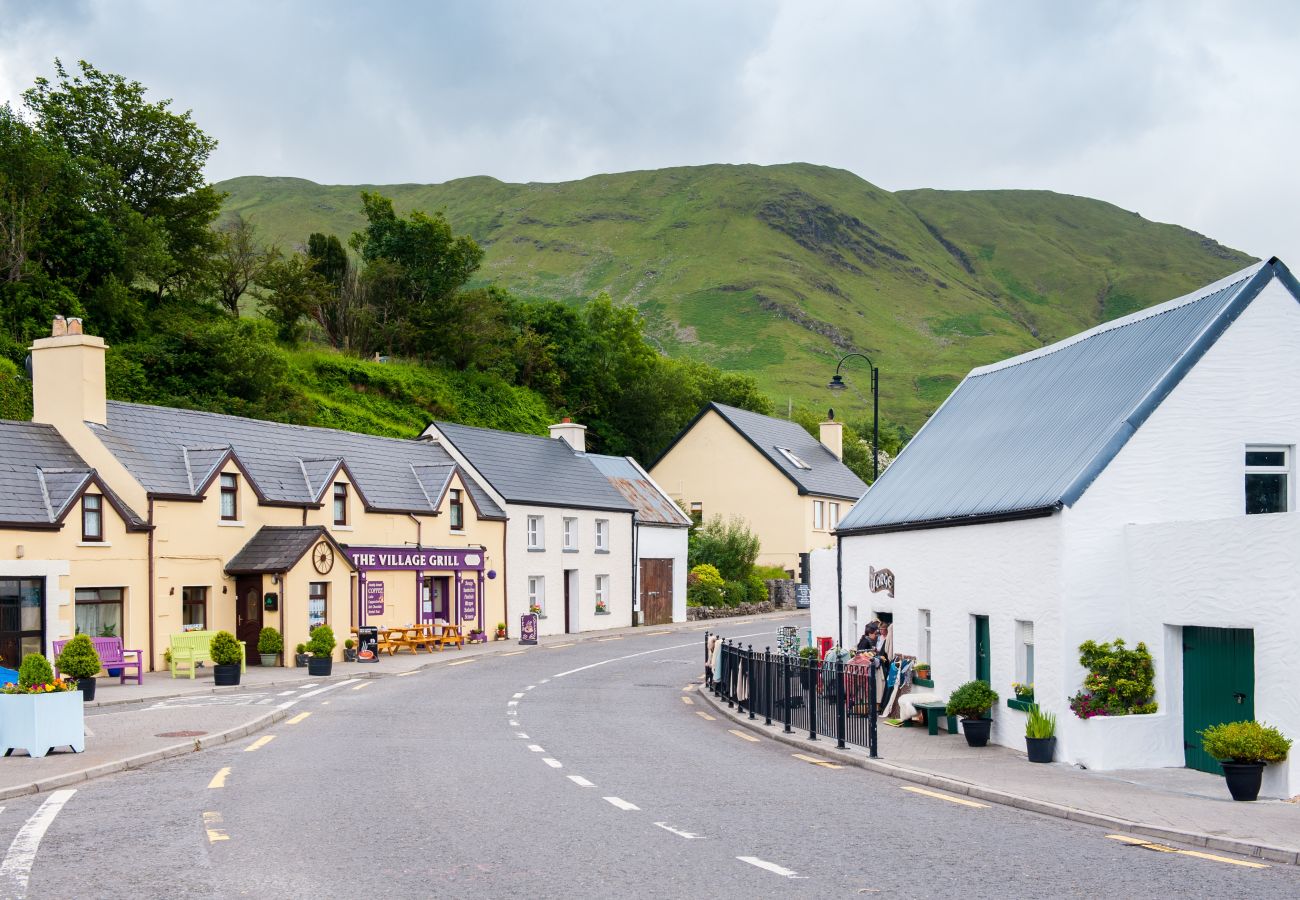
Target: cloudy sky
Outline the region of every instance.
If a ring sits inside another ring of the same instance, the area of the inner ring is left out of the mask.
[[[817,2],[813,0],[537,2],[293,2],[232,0],[201,5],[180,0],[0,0],[0,101],[13,100],[58,58],[81,59],[144,82],[157,97],[171,97],[221,143],[209,167],[214,180],[245,174],[292,175],[330,183],[434,182],[482,173],[511,181],[558,181],[611,171],[718,162],[813,162],[849,169],[884,188],[1041,188],[1102,198],[1152,219],[1183,224],[1258,256],[1280,255],[1300,269],[1300,240],[1291,211],[1300,205],[1295,146],[1300,127],[1299,2],[1230,2],[1012,2]]]

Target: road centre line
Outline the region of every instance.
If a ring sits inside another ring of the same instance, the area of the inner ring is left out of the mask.
[[[76,789],[65,789],[53,792],[23,825],[14,838],[0,866],[0,895],[20,900],[26,896],[31,870],[42,838],[57,815],[70,798],[76,793]]]
[[[231,771],[231,767],[223,767],[217,771],[208,785],[208,789],[216,789],[225,787],[226,780]]]
[[[603,799],[619,809],[626,811],[640,811],[640,808],[629,802],[617,797],[608,796]]]
[[[581,787],[594,787],[594,784],[581,776],[575,775],[568,775],[568,779]]]
[[[547,649],[557,649],[569,647],[574,645],[573,642],[569,642],[565,643],[557,644],[547,646]]]
[[[705,839],[705,836],[695,834],[690,832],[679,830],[671,826],[664,822],[655,822],[654,825],[679,836],[686,839]]]
[[[277,696],[289,696],[295,693],[297,689],[290,689],[292,690],[283,691],[278,693]]]
[[[275,739],[276,735],[265,735],[256,740],[244,749],[244,752],[253,752],[265,746]]]
[[[598,639],[597,642],[607,642],[611,641],[622,640],[624,636],[618,635],[620,636],[615,636],[603,638]]]
[[[527,652],[524,650],[515,650],[517,651],[506,652],[499,655],[503,656],[509,656],[518,655]]]
[[[513,726],[519,727],[519,722],[516,720],[509,720],[509,725]]]
[[[729,729],[729,733],[748,742],[759,742],[759,738],[755,737],[737,729]]]
[[[696,689],[698,685],[693,683],[686,686],[682,688],[682,692],[688,692]]]
[[[702,711],[696,711],[696,714],[706,720],[711,721],[716,721],[715,717],[712,716],[705,712],[701,710]]]
[[[525,693],[521,692],[516,692],[518,693],[513,694],[513,699],[519,699],[523,697]]]
[[[334,684],[330,684],[302,694],[299,699],[304,699],[357,682],[360,679],[349,679]]]
[[[557,760],[553,758],[546,757],[542,759],[544,763],[553,768],[561,768],[562,764]]]
[[[536,744],[528,745],[527,749],[532,752],[545,752],[543,747]]]
[[[522,739],[528,739],[528,735],[523,732],[516,732],[516,737]]]
[[[688,647],[697,647],[697,643],[690,643],[654,649],[605,660],[556,674],[553,678],[560,678],[611,663],[647,655],[681,649]],[[539,683],[546,683],[550,679],[546,679]]]
[[[689,705],[694,705],[694,701],[690,697],[686,696],[681,696],[680,698],[683,703]]]
[[[536,685],[530,685],[525,688],[525,691],[530,691],[534,689],[535,689]]]
[[[990,808],[987,804],[980,803],[962,798],[913,786],[902,786],[901,789],[910,792],[974,808]]]
[[[827,768],[836,769],[841,769],[843,766],[829,762],[829,761],[808,755],[796,753],[791,755],[795,758],[816,765]]]
[[[518,707],[518,700],[510,700],[507,705],[509,709],[509,707]]]
[[[219,827],[223,822],[222,816],[219,812],[211,811],[205,811],[202,815],[207,837],[210,843],[229,840],[229,837],[225,830]]]
[[[462,659],[447,663],[447,667],[457,666],[476,662],[477,660],[473,658],[469,658],[465,659]]]
[[[737,859],[741,861],[757,867],[774,873],[790,879],[802,879],[808,877],[799,875],[794,871],[752,856],[738,856]]]
[[[1107,838],[1146,849],[1178,855],[1182,855],[1256,869],[1271,868],[1267,864],[1235,859],[1199,851],[1175,848],[1124,835],[1108,834]]]
[[[287,720],[286,724],[291,725],[297,724],[303,721],[312,714],[310,711],[304,711]]]

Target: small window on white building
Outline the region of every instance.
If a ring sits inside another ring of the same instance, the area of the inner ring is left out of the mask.
[[[530,576],[528,579],[528,589],[529,611],[539,614],[545,614],[545,589],[544,576]]]
[[[573,552],[578,550],[578,519],[566,517],[562,520],[563,550],[567,552]]]
[[[918,630],[919,640],[920,662],[932,663],[932,633],[931,629],[932,619],[931,611],[927,609],[921,609],[918,613]]]
[[[822,530],[824,527],[824,502],[820,500],[815,500],[813,510],[813,528],[816,530]]]
[[[527,550],[540,550],[544,549],[544,535],[543,524],[544,520],[542,516],[527,516]]]
[[[836,528],[838,524],[840,516],[840,504],[837,502],[829,502],[828,507],[828,527],[832,529]]]
[[[595,548],[596,552],[608,552],[609,546],[609,520],[599,519],[595,521]]]
[[[609,575],[597,575],[595,578],[595,604],[597,611],[602,612],[607,611],[608,607],[609,591]]]
[[[1286,512],[1289,508],[1290,479],[1289,474],[1292,448],[1284,446],[1247,446],[1245,452],[1245,514],[1260,514]]]
[[[1035,668],[1034,653],[1034,623],[1030,621],[1018,621],[1016,623],[1017,634],[1016,641],[1017,652],[1016,669],[1017,676],[1015,680],[1021,684],[1030,685],[1034,683],[1034,672]]]
[[[798,469],[811,470],[811,466],[804,461],[792,451],[786,448],[776,447],[779,453]]]

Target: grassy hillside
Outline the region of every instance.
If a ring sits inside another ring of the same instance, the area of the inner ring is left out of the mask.
[[[507,184],[482,176],[435,185],[321,186],[301,179],[249,177],[223,182],[228,207],[254,219],[264,238],[292,247],[317,230],[346,236],[362,225],[358,191],[372,188],[392,197],[398,210],[444,210],[456,230],[471,233],[488,251],[481,276],[521,295],[579,300],[603,291],[641,308],[663,350],[754,375],[780,407],[789,398],[818,409],[832,401],[824,387],[840,354],[866,352],[882,370],[882,416],[915,429],[969,368],[1047,343],[1137,308],[1163,301],[1249,264],[1252,258],[1181,227],[1159,224],[1100,201],[1036,191],[947,192],[926,190],[888,193],[847,172],[803,163],[768,167],[719,165],[606,175],[560,184]],[[845,368],[853,390],[832,400],[842,412],[858,417],[869,408],[865,367],[860,361]]]

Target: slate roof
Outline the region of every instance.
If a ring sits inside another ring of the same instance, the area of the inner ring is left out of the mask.
[[[232,453],[264,502],[287,505],[314,505],[321,502],[338,469],[344,467],[369,510],[424,514],[434,512],[437,496],[428,495],[418,470],[432,466],[455,470],[455,463],[445,450],[426,441],[389,438],[314,427],[298,426],[204,412],[110,401],[107,405],[108,425],[89,424],[101,440],[152,495],[196,497]],[[472,501],[484,518],[501,519],[506,515],[469,473],[462,473]]]
[[[594,454],[587,454],[587,459],[599,470],[627,501],[636,508],[635,521],[644,524],[683,527],[689,527],[693,522],[632,458]]]
[[[634,508],[609,482],[585,455],[575,451],[565,442],[554,438],[438,422],[435,427],[469,462],[507,502],[548,506],[634,512]]]
[[[350,559],[325,528],[321,526],[263,526],[245,546],[226,564],[225,571],[229,574],[270,574],[288,572],[321,540],[326,540],[333,546],[335,553],[335,563],[351,567]]]
[[[841,522],[839,534],[961,524],[1050,513],[1075,502],[1165,397],[1269,281],[1276,277],[1300,300],[1300,286],[1281,262],[1275,259],[1250,267],[1184,297],[1129,315],[1052,345],[971,372]]]
[[[663,452],[650,468],[654,468],[711,409],[729,424],[771,463],[796,485],[798,493],[856,500],[866,491],[867,485],[824,445],[794,421],[767,416],[714,402],[709,404],[692,420]],[[806,469],[798,467],[780,452],[780,448],[787,449],[811,468]]]

